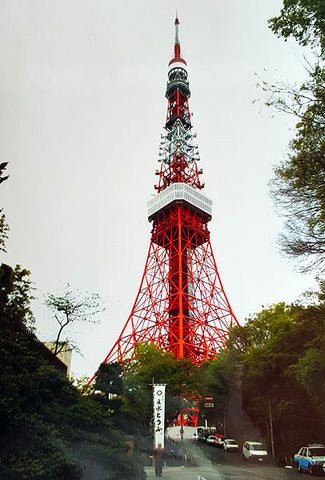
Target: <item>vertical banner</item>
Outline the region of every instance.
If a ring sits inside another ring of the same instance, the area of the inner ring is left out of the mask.
[[[153,384],[153,396],[154,430],[154,447],[157,447],[159,443],[164,447],[164,434],[165,412],[165,390],[166,384]]]

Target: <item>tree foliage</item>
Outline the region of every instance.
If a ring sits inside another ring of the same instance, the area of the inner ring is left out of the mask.
[[[325,155],[325,70],[324,66],[325,52],[325,8],[323,0],[284,0],[280,16],[269,19],[270,27],[277,35],[286,38],[292,36],[302,45],[320,46],[320,52],[316,54],[317,62],[313,65],[309,64],[307,68],[308,79],[300,86],[292,86],[278,82],[272,85],[263,82],[263,90],[269,94],[266,104],[286,113],[293,115],[297,118],[296,134],[290,145],[290,151],[286,160],[276,167],[274,179],[271,184],[273,198],[281,213],[285,218],[285,231],[280,238],[280,243],[283,253],[298,261],[301,271],[310,271],[323,272],[325,268]]]
[[[323,52],[325,52],[325,6],[323,0],[283,0],[283,7],[278,17],[270,18],[269,23],[270,27],[277,36],[287,39],[291,37],[295,38],[301,45],[305,46],[309,45],[316,46],[320,46]]]
[[[99,294],[89,292],[83,293],[79,290],[73,292],[68,284],[63,295],[56,295],[49,293],[46,297],[45,304],[52,312],[56,321],[59,326],[58,332],[55,341],[54,354],[56,355],[62,351],[67,343],[74,348],[77,348],[72,341],[67,338],[62,342],[62,332],[70,325],[79,322],[98,323],[95,317],[98,313],[102,312],[104,309],[101,305]]]
[[[8,239],[9,227],[9,226],[6,221],[6,217],[3,213],[0,217],[0,251],[6,253],[6,240]]]
[[[124,388],[123,392],[124,404],[124,412],[132,415],[140,427],[142,434],[148,433],[153,412],[152,395],[153,383],[162,384],[166,384],[166,415],[167,423],[171,424],[178,416],[186,398],[190,398],[192,395],[197,396],[200,389],[199,369],[193,364],[191,360],[186,358],[176,359],[173,354],[158,348],[152,344],[137,345],[135,357],[125,368],[123,375],[123,380]]]
[[[113,421],[117,420],[118,425],[125,425],[125,421],[120,421],[119,417],[121,417],[123,400],[122,398],[123,390],[122,367],[118,362],[110,364],[102,363],[96,373],[93,388],[98,400],[102,402],[109,410],[113,417]],[[101,396],[96,395],[99,390]]]
[[[228,406],[231,397],[233,393],[238,387],[241,371],[240,356],[238,350],[230,349],[226,349],[224,350],[220,350],[215,360],[206,363],[202,365],[200,374],[201,378],[202,386],[204,390],[204,394],[212,394],[217,407],[223,412]]]
[[[272,186],[273,197],[286,219],[286,233],[281,236],[281,244],[284,252],[302,262],[302,270],[314,269],[320,272],[324,271],[325,244],[325,106],[325,69],[316,65],[308,81],[300,87],[299,93],[292,92],[294,104],[289,106],[282,98],[275,99],[275,92],[271,92],[274,98],[269,102],[301,117],[296,127],[296,136],[292,141],[290,147],[290,153],[287,159],[275,168],[275,176]]]
[[[110,364],[102,363],[99,368],[95,376],[94,389],[99,390],[105,394],[107,398],[111,395],[119,395],[123,392],[122,370],[122,366],[118,363],[114,363]]]
[[[31,308],[31,302],[33,299],[33,285],[30,279],[30,272],[17,264],[14,269],[10,266],[3,263],[0,267],[0,283],[1,287],[0,292],[0,312],[1,322],[5,325],[14,325],[18,322],[27,326],[28,328],[32,328],[34,321],[34,317]]]
[[[83,396],[55,366],[57,360],[38,339],[28,327],[30,312],[29,304],[32,293],[29,272],[19,267],[13,269],[7,265],[2,265],[0,269],[0,313],[1,325],[0,348],[0,477],[7,480],[79,480],[88,473],[92,474],[98,470],[98,478],[120,478],[144,480],[145,474],[136,454],[131,455],[125,439],[117,430],[113,428],[109,412],[92,396]]]
[[[236,351],[241,355],[242,371],[242,392],[244,407],[254,425],[258,427],[264,436],[270,441],[270,407],[272,411],[276,450],[277,454],[291,455],[301,442],[321,441],[325,428],[325,410],[324,395],[325,383],[324,366],[325,350],[324,333],[325,313],[324,290],[320,290],[317,303],[304,305],[300,303],[289,305],[280,303],[264,309],[250,318],[245,326],[234,327],[229,342],[229,351]]]

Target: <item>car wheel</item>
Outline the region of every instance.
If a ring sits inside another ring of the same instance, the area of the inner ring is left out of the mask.
[[[297,469],[299,473],[302,473],[302,470],[299,462],[297,462]]]
[[[308,467],[308,471],[311,476],[315,473],[314,472],[313,468],[311,464],[309,464]]]

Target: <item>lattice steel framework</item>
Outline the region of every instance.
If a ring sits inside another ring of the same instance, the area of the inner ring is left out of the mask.
[[[176,358],[188,357],[198,366],[204,361],[214,358],[227,339],[229,328],[238,323],[227,298],[220,278],[210,242],[210,235],[207,225],[211,218],[211,201],[200,192],[204,186],[199,179],[203,171],[196,166],[199,160],[198,147],[192,143],[195,136],[192,129],[188,100],[190,96],[186,62],[182,59],[178,34],[179,21],[176,17],[175,23],[176,33],[175,37],[174,56],[169,63],[168,79],[166,94],[168,103],[165,133],[162,137],[159,154],[161,166],[155,173],[160,177],[156,187],[157,195],[148,204],[148,217],[152,225],[151,241],[141,282],[133,307],[119,337],[103,362],[124,361],[133,357],[136,345],[147,341],[175,354]]]

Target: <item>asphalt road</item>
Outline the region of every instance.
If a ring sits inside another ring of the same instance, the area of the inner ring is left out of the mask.
[[[228,453],[221,449],[198,442],[196,443],[191,441],[184,444],[184,449],[189,452],[190,465],[173,467],[168,465],[168,461],[163,470],[161,479],[172,480],[299,480],[309,479],[309,474],[300,474],[294,469],[287,469],[276,466],[272,464],[251,464],[244,461],[241,453]],[[146,467],[147,480],[155,480],[154,467]]]
[[[212,464],[216,469],[222,480],[275,480],[303,480],[297,470],[278,467],[270,462],[261,464],[253,464],[244,461],[241,453],[230,453],[218,448],[209,446],[201,443],[197,448],[200,448],[206,459],[210,460]],[[205,480],[211,480],[208,476]]]

